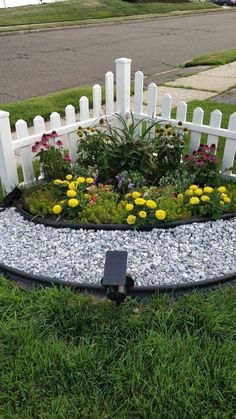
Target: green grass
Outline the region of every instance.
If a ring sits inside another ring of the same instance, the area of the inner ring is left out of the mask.
[[[0,27],[3,32],[7,26],[12,26],[12,30],[18,28],[22,25],[28,25],[32,27],[37,27],[38,25],[51,26],[60,26],[64,21],[68,25],[81,23],[91,19],[99,19],[121,17],[145,14],[157,14],[168,13],[176,11],[189,11],[194,10],[199,11],[210,8],[214,9],[214,5],[207,3],[159,3],[142,3],[134,4],[119,0],[69,0],[71,1],[59,2],[51,4],[46,4],[35,6],[28,6],[16,8],[1,9],[0,22]]]
[[[89,106],[92,107],[92,88],[88,86],[82,86],[80,87],[72,88],[53,93],[43,96],[36,97],[19,101],[0,104],[0,109],[10,112],[10,119],[11,127],[14,128],[15,124],[18,119],[23,119],[30,125],[32,125],[33,120],[36,115],[41,115],[45,120],[49,120],[51,112],[57,112],[64,117],[65,112],[65,108],[69,103],[75,107],[76,112],[79,112],[79,101],[82,96],[87,96],[89,102]],[[102,100],[104,104],[104,89],[102,86]]]
[[[233,419],[235,415],[236,391],[236,329],[235,325],[236,311],[236,288],[232,287],[214,292],[205,297],[197,293],[193,293],[176,301],[167,296],[154,298],[146,305],[128,299],[120,308],[110,302],[100,301],[75,293],[69,289],[49,289],[36,292],[23,290],[1,278],[0,283],[0,368],[1,372],[0,389],[0,418],[78,419],[109,419],[144,418],[151,419],[186,418]]]
[[[236,49],[230,49],[225,51],[221,51],[213,53],[200,56],[192,60],[185,63],[183,67],[189,67],[203,65],[223,65],[231,62],[236,61]]]

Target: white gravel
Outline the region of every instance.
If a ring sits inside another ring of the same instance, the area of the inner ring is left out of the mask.
[[[192,281],[204,280],[212,277],[225,275],[236,271],[236,219],[226,220],[181,226],[167,230],[155,229],[150,232],[122,231],[104,231],[61,229],[55,229],[27,221],[12,208],[0,212],[0,262],[32,274],[42,275],[67,281],[80,282],[99,283],[103,275],[105,256],[106,250],[128,250],[128,271],[135,281],[135,285],[151,285],[185,283]]]

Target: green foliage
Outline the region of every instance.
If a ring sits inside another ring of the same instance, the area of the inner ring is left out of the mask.
[[[164,176],[159,180],[159,184],[162,188],[163,187],[173,186],[176,193],[180,193],[186,190],[189,185],[195,182],[195,176],[194,174],[190,175],[185,169],[180,170],[181,165],[180,167],[172,172],[173,171],[167,171],[165,176]]]
[[[167,418],[209,418],[220,419],[233,418],[235,414],[235,381],[236,347],[235,339],[236,297],[236,287],[226,287],[205,295],[195,292],[175,300],[168,296],[156,296],[145,304],[129,298],[119,307],[110,302],[89,297],[65,288],[41,289],[37,291],[23,290],[11,282],[0,277],[0,368],[1,372],[0,389],[0,417],[5,418],[52,418],[91,419],[112,418],[116,419]]]
[[[156,182],[169,171],[176,169],[180,163],[182,152],[184,145],[184,133],[181,127],[177,128],[166,125],[165,128],[158,128],[156,123],[144,121],[137,122],[136,124],[132,116],[130,123],[117,114],[117,117],[120,127],[116,128],[111,127],[103,121],[103,127],[95,128],[78,129],[78,158],[77,162],[78,166],[87,167],[92,167],[98,171],[99,176],[102,181],[113,181],[117,175],[122,176],[122,172],[131,173],[136,173],[150,183],[154,181]],[[144,122],[146,122],[146,126],[144,128]],[[156,129],[156,134],[152,132]]]
[[[36,215],[43,217],[50,217],[52,213],[51,208],[52,210],[52,204],[55,198],[54,197],[51,189],[49,185],[47,184],[45,185],[41,185],[37,187],[32,188],[34,189],[25,190],[24,196],[24,200],[27,208],[31,214]]]
[[[126,215],[125,206],[125,202],[123,201],[118,202],[118,195],[111,190],[101,190],[97,189],[93,195],[95,198],[95,200],[86,206],[83,210],[80,216],[80,220],[84,223],[91,223],[100,224],[98,223],[107,224],[107,223],[114,224],[121,224],[125,222]]]

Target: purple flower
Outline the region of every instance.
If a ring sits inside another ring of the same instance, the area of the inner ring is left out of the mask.
[[[135,184],[130,182],[129,184],[128,182],[128,189],[131,190],[134,188]]]

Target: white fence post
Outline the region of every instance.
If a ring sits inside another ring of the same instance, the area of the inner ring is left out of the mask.
[[[77,149],[77,132],[73,132],[68,134],[69,149],[70,157],[71,158],[73,163],[77,162],[76,161]],[[76,119],[75,110],[74,106],[70,105],[67,105],[65,109],[66,124],[71,125],[76,123]]]
[[[124,118],[126,117],[126,113],[130,110],[130,90],[131,68],[131,59],[123,58],[119,58],[121,59],[116,59],[116,100],[117,104],[116,111],[118,113]]]
[[[223,158],[222,165],[222,169],[221,167],[222,172],[227,171],[228,173],[232,173],[232,169],[234,162],[235,155],[236,149],[236,140],[230,139],[231,138],[226,138],[226,139]],[[231,114],[229,121],[228,128],[228,130],[232,131],[236,131],[236,111],[235,113]]]
[[[0,176],[4,190],[8,193],[16,186],[20,183],[19,182],[17,171],[17,166],[15,157],[14,153],[13,142],[10,125],[9,116],[9,112],[0,111]]]
[[[30,146],[25,146],[27,147],[23,147],[19,150],[21,159],[23,172],[24,182],[26,184],[31,184],[34,180],[34,171],[32,161],[32,147]],[[17,139],[21,139],[26,137],[29,136],[28,128],[27,125],[26,121],[25,121],[21,119],[16,122],[15,127],[16,127]]]

